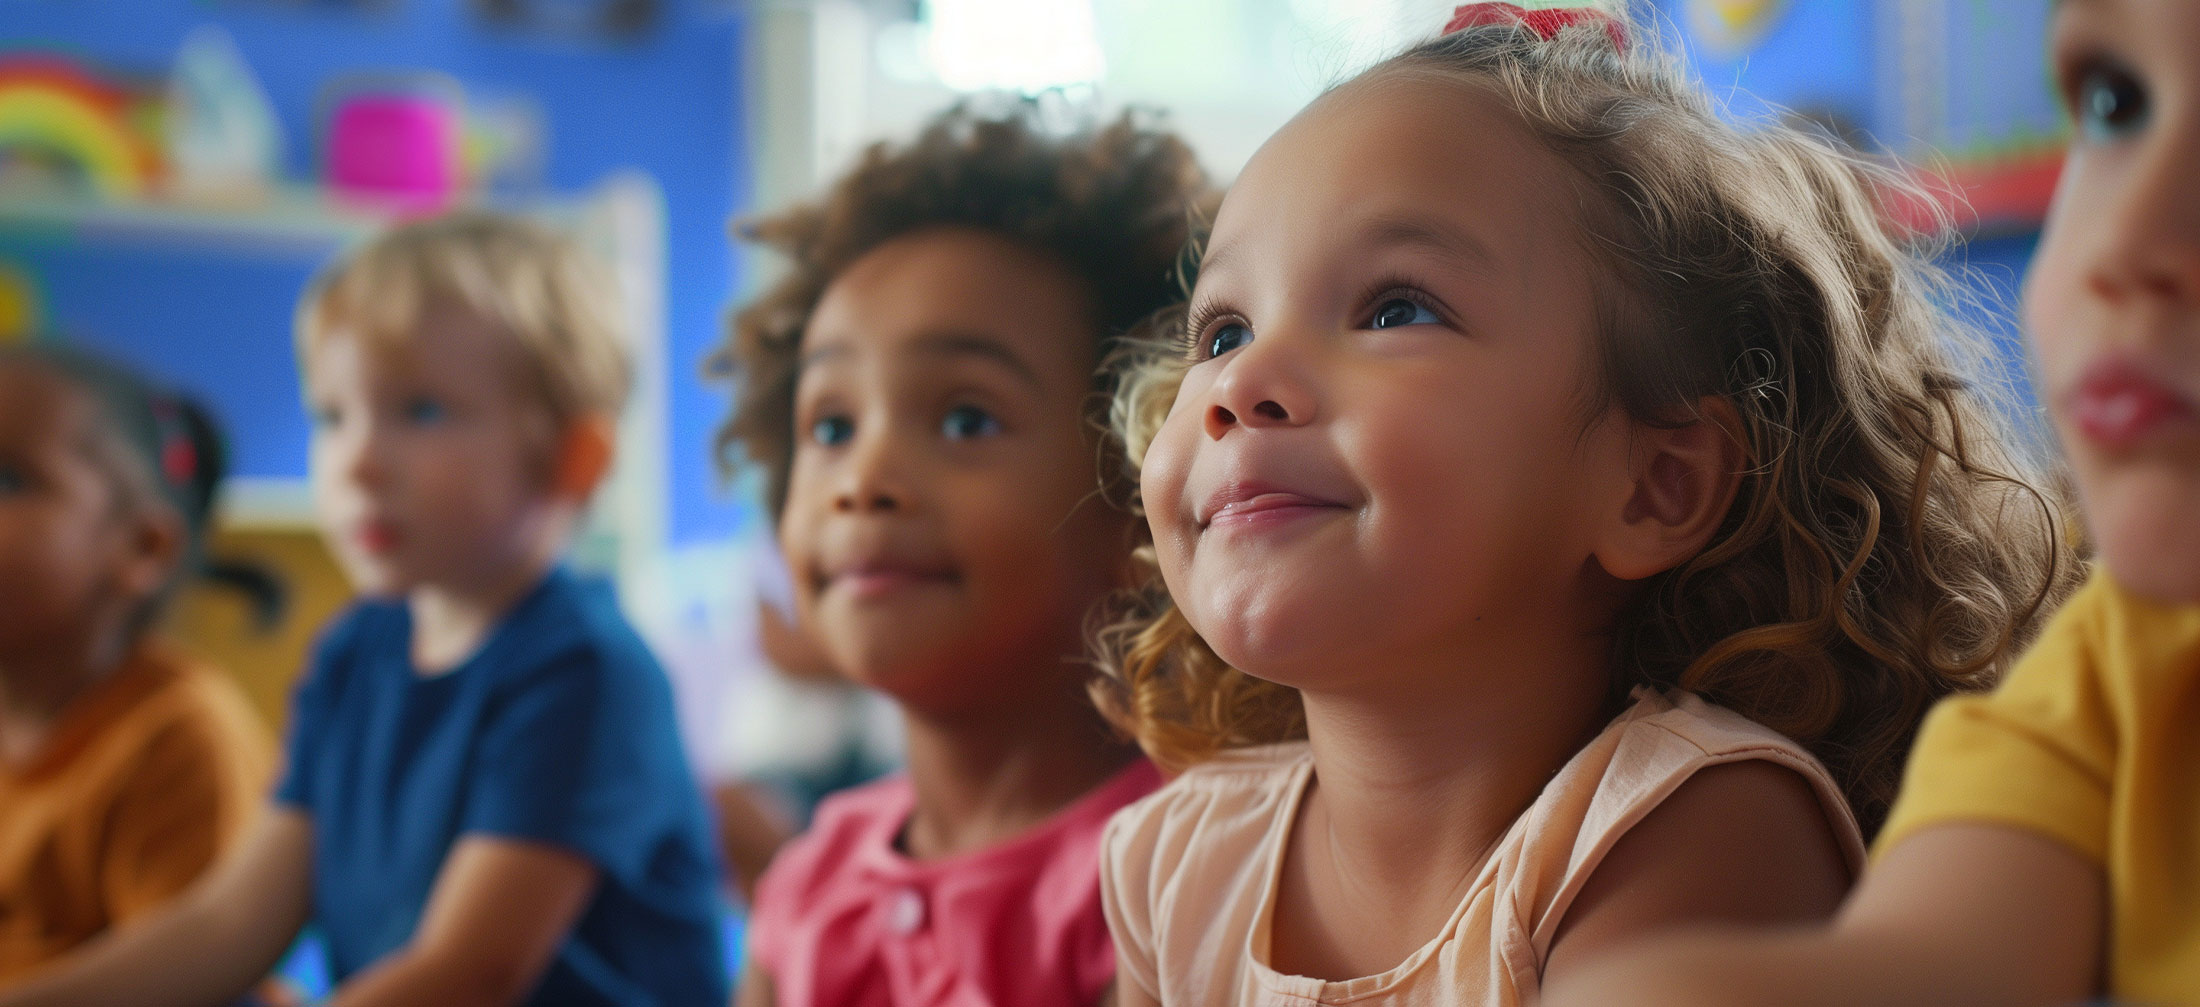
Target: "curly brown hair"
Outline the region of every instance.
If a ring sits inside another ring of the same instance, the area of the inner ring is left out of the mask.
[[[1816,133],[1778,124],[1743,130],[1728,124],[1650,31],[1621,51],[1596,27],[1567,29],[1548,41],[1513,25],[1466,29],[1414,47],[1362,75],[1422,74],[1462,84],[1513,112],[1601,198],[1582,209],[1592,254],[1614,280],[1600,294],[1601,408],[1617,403],[1639,423],[1692,424],[1703,396],[1721,396],[1738,411],[1750,463],[1729,513],[1704,552],[1646,583],[1616,625],[1615,691],[1642,685],[1690,690],[1807,744],[1841,782],[1868,835],[1883,819],[1920,718],[1941,695],[1989,686],[2083,572],[2065,530],[2062,483],[2010,425],[2019,408],[1985,336],[1953,309],[1967,289],[1919,238],[1889,224],[1891,199],[1927,204],[1903,176]],[[1137,557],[1151,576],[1097,628],[1100,706],[1162,763],[1181,768],[1225,748],[1304,736],[1304,712],[1295,692],[1231,669],[1206,646],[1166,596],[1149,545]],[[1113,428],[1134,467],[1169,409],[1183,370],[1183,336],[1164,325],[1119,353]]]
[[[1065,132],[1048,127],[1046,106],[1028,97],[986,114],[962,103],[935,118],[907,145],[877,142],[817,201],[744,223],[737,229],[742,238],[784,253],[794,268],[735,315],[730,336],[709,364],[714,373],[734,375],[740,390],[732,413],[717,437],[718,461],[729,470],[743,460],[764,470],[766,503],[775,519],[783,508],[794,445],[793,406],[803,335],[812,313],[834,279],[870,250],[896,237],[941,226],[971,228],[1011,238],[1066,265],[1092,295],[1094,342],[1103,355],[1112,340],[1182,295],[1177,266],[1195,213],[1213,198],[1191,148],[1175,135],[1155,127],[1152,114],[1128,110],[1109,122]],[[1104,460],[1102,470],[1119,472],[1121,464]],[[1095,376],[1103,393],[1110,390],[1103,372]]]

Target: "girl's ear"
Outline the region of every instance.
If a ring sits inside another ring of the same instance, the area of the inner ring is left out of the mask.
[[[568,422],[557,443],[552,472],[552,489],[554,493],[577,504],[585,503],[608,473],[616,451],[617,429],[613,418],[591,412]]]
[[[168,507],[142,506],[130,519],[117,561],[116,584],[123,593],[133,597],[150,598],[159,593],[168,583],[177,565],[183,558],[186,534],[183,519]]]
[[[1634,432],[1631,450],[1630,491],[1616,520],[1609,525],[1594,556],[1605,571],[1622,580],[1641,580],[1678,566],[1704,549],[1731,507],[1748,460],[1739,414],[1730,401],[1720,396],[1707,396],[1697,403],[1698,420],[1681,427],[1663,428],[1640,424]]]

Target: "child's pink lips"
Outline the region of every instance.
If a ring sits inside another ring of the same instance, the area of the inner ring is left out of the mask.
[[[2094,366],[2066,396],[2066,404],[2077,428],[2089,440],[2110,451],[2129,449],[2172,428],[2192,426],[2200,415],[2186,397],[2129,361],[2113,361]]]
[[[1343,504],[1283,488],[1249,483],[1228,487],[1211,497],[1202,509],[1201,527],[1258,525],[1309,516],[1319,512],[1345,509]]]
[[[828,585],[844,589],[860,600],[878,598],[906,589],[931,584],[947,584],[956,580],[955,574],[947,568],[891,562],[863,562],[831,571],[828,575]]]

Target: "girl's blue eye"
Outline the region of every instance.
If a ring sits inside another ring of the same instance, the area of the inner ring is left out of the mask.
[[[28,489],[29,482],[26,476],[18,469],[10,465],[0,465],[0,495],[10,495],[23,492]]]
[[[963,405],[951,409],[943,418],[941,427],[943,435],[952,440],[970,439],[999,433],[1002,429],[999,421],[983,409],[975,406]]]
[[[2140,82],[2127,72],[2111,66],[2096,65],[2082,72],[2075,87],[2073,116],[2088,139],[2096,141],[2112,140],[2144,125],[2150,113],[2148,96]]]
[[[408,422],[421,425],[437,423],[447,418],[447,411],[441,403],[429,398],[418,398],[407,401],[404,406],[403,415]]]
[[[844,416],[833,415],[820,418],[812,424],[811,435],[816,443],[826,446],[836,446],[851,440],[854,430],[852,421]]]
[[[1371,324],[1372,328],[1383,329],[1422,324],[1440,324],[1441,320],[1432,311],[1416,302],[1402,297],[1397,297],[1383,301],[1376,309]]]
[[[1205,349],[1209,358],[1217,357],[1251,342],[1254,336],[1248,327],[1237,324],[1227,324],[1216,329],[1208,339]]]

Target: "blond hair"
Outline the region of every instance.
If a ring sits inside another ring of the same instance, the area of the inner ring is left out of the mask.
[[[630,380],[627,341],[614,279],[605,266],[566,236],[521,217],[484,211],[458,211],[394,227],[339,259],[315,278],[300,303],[296,321],[297,356],[302,363],[312,349],[338,330],[377,348],[400,348],[419,338],[419,323],[434,310],[458,310],[508,336],[524,361],[524,378],[560,425],[589,414],[615,416],[623,406]]]
[[[1621,50],[1599,25],[1575,26],[1547,41],[1514,24],[1471,28],[1413,47],[1361,76],[1413,74],[1452,82],[1513,112],[1545,147],[1570,166],[1588,194],[1580,223],[1591,255],[1613,281],[1599,287],[1599,411],[1616,403],[1636,421],[1664,426],[1696,422],[1701,398],[1720,395],[1738,411],[1749,460],[1736,500],[1706,550],[1648,582],[1615,627],[1615,692],[1641,685],[1691,690],[1807,744],[1839,779],[1868,832],[1883,818],[1920,717],[1942,694],[1989,686],[2082,573],[2064,533],[2065,498],[2054,475],[2016,437],[2014,399],[1984,335],[1951,310],[1965,288],[1888,219],[1893,199],[1927,204],[1908,180],[1814,132],[1777,124],[1744,131],[1727,124],[1654,36],[1620,20],[1631,43]],[[1181,768],[1225,748],[1304,736],[1297,693],[1230,668],[1207,647],[1165,594],[1149,546],[1138,554],[1149,580],[1106,614],[1095,635],[1104,677],[1093,689],[1102,708],[1162,763]],[[1167,413],[1184,369],[1181,334],[1170,332],[1122,352],[1112,425],[1134,467]]]

